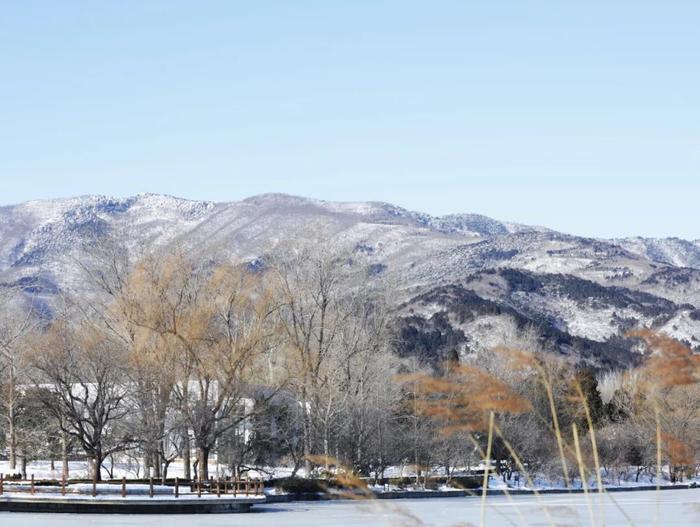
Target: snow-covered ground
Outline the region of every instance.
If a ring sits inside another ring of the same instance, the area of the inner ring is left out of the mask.
[[[480,524],[480,504],[479,498],[450,498],[417,500],[358,502],[347,501],[258,505],[251,514],[160,516],[89,515],[91,527],[135,526],[146,525],[157,527],[243,526],[256,527],[319,527],[331,525],[338,527],[373,526],[450,527]],[[493,527],[509,525],[604,525],[608,527],[657,525],[692,526],[700,524],[700,490],[621,492],[609,495],[599,502],[597,495],[589,501],[582,495],[517,496],[510,499],[501,496],[488,498],[486,505],[486,525]],[[0,525],[21,525],[25,527],[71,527],[85,522],[88,518],[75,515],[0,513]]]
[[[137,479],[145,477],[142,464],[132,460],[122,459],[112,464],[108,461],[103,465],[102,479]],[[629,487],[656,485],[655,477],[646,473],[641,474],[636,482],[633,471],[625,473],[607,472],[603,470],[601,474],[603,483],[606,488]],[[28,464],[27,473],[29,479],[33,474],[36,479],[61,479],[61,462],[55,462],[55,469],[51,470],[50,461],[35,461]],[[249,470],[246,475],[250,479],[274,479],[288,477],[292,472],[292,468],[280,466]],[[382,475],[386,478],[414,478],[416,474],[414,467],[409,465],[387,467]],[[505,483],[493,473],[489,481],[489,488],[494,489],[512,488],[530,489],[523,475],[517,485],[513,479]],[[542,475],[534,475],[533,479],[534,489],[564,489],[564,482],[551,480]],[[70,478],[79,479],[88,477],[88,470],[86,461],[69,461]],[[215,458],[209,465],[209,473],[213,478],[230,476],[225,466],[217,464]],[[184,469],[181,461],[175,461],[168,469],[168,478],[183,477]],[[0,474],[19,473],[19,467],[13,471],[9,469],[9,462],[0,460]],[[668,467],[664,466],[661,486],[669,486]],[[430,476],[445,476],[444,469],[440,467],[434,467]],[[382,488],[386,490],[422,490],[424,489],[400,488],[392,485]],[[471,470],[479,471],[485,468],[482,462],[470,466]],[[683,480],[682,485],[694,482],[700,486],[700,476],[690,480]],[[464,469],[454,471],[453,476],[462,476],[470,473]],[[595,477],[591,477],[589,488],[595,488],[597,483]],[[297,476],[304,477],[304,468],[297,471]],[[573,486],[580,487],[579,480],[575,479]],[[446,487],[440,490],[450,490]],[[376,490],[382,490],[379,486]]]
[[[143,465],[133,460],[122,460],[115,462],[113,466],[108,459],[103,465],[102,475],[104,479],[119,479],[123,477],[136,479],[145,477]],[[28,477],[34,475],[36,479],[61,479],[61,463],[57,461],[53,471],[49,461],[35,461],[28,463],[27,470]],[[278,478],[291,475],[292,469],[284,467],[270,467],[265,469],[249,471],[248,476],[252,479],[268,479],[272,477]],[[69,461],[69,478],[79,479],[88,477],[88,467],[86,461]],[[183,477],[184,469],[182,462],[176,461],[169,466],[168,473],[168,478]],[[225,467],[213,461],[209,465],[209,474],[214,477],[229,475]],[[7,460],[0,460],[0,473],[7,475],[13,473],[20,473],[19,464],[15,470],[10,470]],[[298,474],[303,476],[303,469]]]

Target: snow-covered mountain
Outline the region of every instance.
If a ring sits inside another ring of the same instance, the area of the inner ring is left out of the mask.
[[[619,244],[632,252],[648,257],[649,259],[681,267],[687,267],[700,268],[700,241],[689,241],[676,238],[645,238],[637,237],[619,240]]]
[[[498,221],[481,215],[461,214],[438,217],[379,202],[336,203],[278,194],[256,196],[237,202],[220,203],[186,200],[163,195],[145,194],[123,199],[94,196],[24,203],[0,208],[0,284],[21,284],[48,299],[60,290],[78,290],[85,285],[80,269],[86,246],[109,235],[139,254],[160,247],[176,246],[205,255],[251,261],[265,255],[277,245],[324,234],[355,248],[372,271],[368,277],[386,275],[401,286],[397,317],[402,353],[418,354],[429,360],[437,360],[453,349],[465,353],[512,339],[520,332],[533,330],[546,345],[559,352],[579,356],[598,364],[618,365],[633,361],[632,344],[624,339],[624,332],[639,325],[662,330],[700,348],[700,243],[694,240],[637,238],[608,240],[577,237],[543,228]]]

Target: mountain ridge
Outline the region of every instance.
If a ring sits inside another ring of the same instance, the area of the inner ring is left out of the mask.
[[[639,325],[666,332],[696,347],[700,347],[700,243],[676,238],[635,238],[603,239],[578,236],[474,214],[429,215],[382,202],[333,202],[283,194],[263,194],[232,202],[201,201],[149,193],[123,198],[92,196],[34,201],[0,207],[0,284],[34,284],[31,289],[49,304],[57,291],[78,291],[86,287],[77,264],[85,256],[81,248],[105,237],[115,238],[136,254],[175,244],[201,254],[240,261],[255,261],[285,243],[298,244],[319,234],[354,248],[371,271],[368,280],[387,275],[397,284],[400,300],[396,313],[403,332],[439,346],[456,346],[462,354],[494,343],[493,334],[510,334],[532,324],[552,349],[602,364],[623,363],[635,360],[630,343],[623,343],[626,331]],[[431,349],[434,360],[447,352],[443,349]],[[425,336],[437,333],[453,335],[448,339]],[[626,346],[631,347],[627,358],[621,350]],[[431,305],[424,298],[436,299]]]

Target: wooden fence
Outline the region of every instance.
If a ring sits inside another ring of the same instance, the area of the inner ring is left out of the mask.
[[[155,484],[152,477],[148,481],[148,497],[154,498],[156,488],[172,488],[172,495],[179,499],[181,487],[188,489],[190,495],[195,495],[200,498],[204,495],[229,496],[259,496],[264,494],[264,484],[262,480],[247,480],[215,479],[192,481],[181,481],[176,477],[173,484]],[[34,496],[37,492],[37,487],[60,487],[61,496],[65,496],[71,483],[64,477],[60,480],[36,480],[33,474],[29,480],[12,480],[12,485],[6,485],[5,475],[0,473],[0,495],[3,495],[6,491],[14,493],[28,493]],[[143,485],[143,483],[130,482],[126,478],[122,478],[120,483],[122,491],[118,494],[123,498],[127,498],[129,485]],[[105,484],[92,481],[91,497],[97,497],[99,485]],[[20,484],[24,487],[15,487]],[[105,483],[111,485],[115,483]]]

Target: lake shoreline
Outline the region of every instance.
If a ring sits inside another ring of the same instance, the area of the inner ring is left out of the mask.
[[[418,499],[444,498],[481,497],[482,493],[481,489],[465,490],[456,489],[452,490],[433,491],[427,490],[388,491],[384,492],[373,491],[371,497],[364,494],[358,494],[350,497],[349,493],[312,493],[267,495],[266,504],[275,503],[306,502],[349,500],[365,499],[370,500],[374,499],[385,500]],[[584,490],[580,488],[560,489],[555,488],[541,489],[521,489],[489,489],[486,494],[490,496],[503,496],[571,494],[585,494]],[[686,490],[698,488],[692,484],[678,484],[676,485],[663,485],[658,487],[654,485],[644,485],[628,487],[611,487],[605,488],[605,493],[616,492],[631,492],[664,490]],[[592,494],[599,494],[595,488],[587,491]]]

